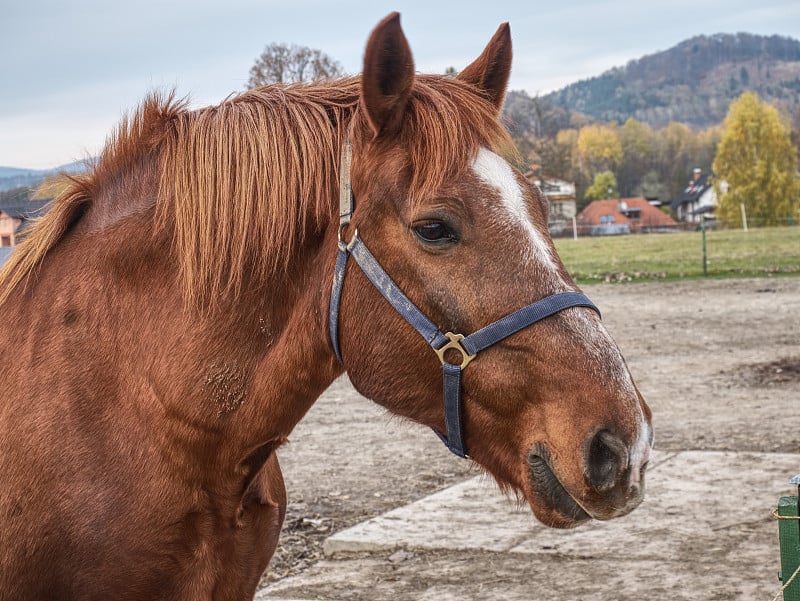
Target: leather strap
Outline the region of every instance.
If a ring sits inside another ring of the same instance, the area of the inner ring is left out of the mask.
[[[462,431],[461,377],[462,367],[444,362],[443,367],[443,388],[446,430],[446,434],[433,430],[451,452],[462,458],[468,457],[464,443]]]
[[[354,200],[352,192],[351,180],[350,176],[351,172],[352,154],[352,144],[348,139],[343,143],[340,161],[340,170],[339,174],[340,190],[340,232],[345,225],[349,224],[354,208]]]
[[[577,292],[562,292],[544,298],[504,317],[468,336],[462,342],[462,346],[471,354],[475,354],[513,334],[541,320],[570,307],[584,307],[592,309],[600,316],[600,310],[584,295]]]

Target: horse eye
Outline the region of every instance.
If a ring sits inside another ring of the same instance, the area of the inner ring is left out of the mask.
[[[429,221],[413,226],[413,231],[418,238],[424,242],[431,243],[436,243],[457,242],[458,238],[450,229],[447,225],[439,221]]]

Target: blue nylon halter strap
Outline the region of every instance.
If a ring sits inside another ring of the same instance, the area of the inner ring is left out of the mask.
[[[329,328],[332,345],[339,362],[344,366],[339,345],[338,322],[343,286],[349,257],[352,256],[367,278],[404,319],[417,331],[434,350],[442,363],[444,406],[446,433],[435,432],[450,451],[460,457],[468,457],[464,443],[462,427],[461,373],[478,353],[519,331],[569,307],[586,307],[600,314],[596,306],[583,294],[576,292],[562,292],[547,297],[520,309],[467,336],[449,332],[445,334],[405,295],[377,261],[355,231],[351,243],[345,243],[341,238],[342,229],[349,224],[354,205],[349,178],[352,150],[349,142],[343,145],[340,179],[340,236],[331,294],[329,317]],[[445,353],[452,349],[461,353],[462,364],[452,364],[445,360]]]

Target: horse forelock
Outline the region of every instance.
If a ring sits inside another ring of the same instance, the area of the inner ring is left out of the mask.
[[[123,119],[88,174],[72,178],[71,187],[54,201],[52,208],[10,258],[0,275],[0,302],[33,270],[100,196],[100,192],[132,173],[143,158],[154,157],[160,170],[153,231],[166,233],[173,241],[187,302],[201,306],[227,294],[238,294],[249,277],[264,281],[289,266],[309,232],[321,231],[335,214],[339,153],[344,137],[352,134],[356,153],[371,142],[364,112],[359,109],[360,78],[353,77],[314,84],[275,85],[252,90],[210,107],[189,111],[187,102],[170,95],[150,94],[133,114]],[[384,142],[404,148],[412,175],[409,191],[412,200],[434,196],[444,183],[468,167],[481,147],[489,148],[503,154],[513,153],[513,145],[504,127],[498,122],[494,107],[471,86],[450,77],[417,75],[397,139]]]
[[[508,132],[498,119],[494,106],[487,102],[475,88],[455,78],[435,75],[416,75],[403,122],[396,142],[389,140],[406,150],[411,176],[408,193],[412,202],[428,199],[440,193],[443,185],[468,169],[481,148],[488,148],[503,156],[516,158],[516,150]],[[359,114],[364,123],[360,129],[369,132],[365,115]]]

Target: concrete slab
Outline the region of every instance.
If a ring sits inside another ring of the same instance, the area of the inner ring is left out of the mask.
[[[520,509],[498,492],[495,485],[480,476],[331,536],[324,547],[329,556],[301,574],[274,583],[255,597],[259,601],[307,598],[331,600],[386,601],[481,599],[485,601],[562,601],[569,598],[584,601],[638,601],[643,598],[688,601],[699,599],[751,600],[772,598],[780,586],[777,577],[779,562],[777,526],[770,513],[780,496],[796,492],[787,480],[800,470],[800,454],[685,452],[655,454],[649,475],[647,500],[632,515],[606,523],[595,522],[570,531],[549,530],[537,523],[527,509]],[[398,561],[396,549],[408,550]]]
[[[326,541],[325,553],[387,551],[395,548],[418,549],[469,550],[526,554],[558,555],[579,558],[603,558],[661,561],[680,558],[682,549],[691,547],[708,549],[703,556],[710,562],[718,562],[730,553],[760,557],[774,553],[763,531],[774,529],[770,514],[779,497],[793,492],[787,478],[800,471],[800,455],[789,454],[685,451],[677,453],[656,453],[648,475],[648,493],[644,504],[629,516],[609,522],[593,522],[571,531],[549,530],[534,520],[528,509],[519,509],[483,477],[475,478],[335,534]]]

